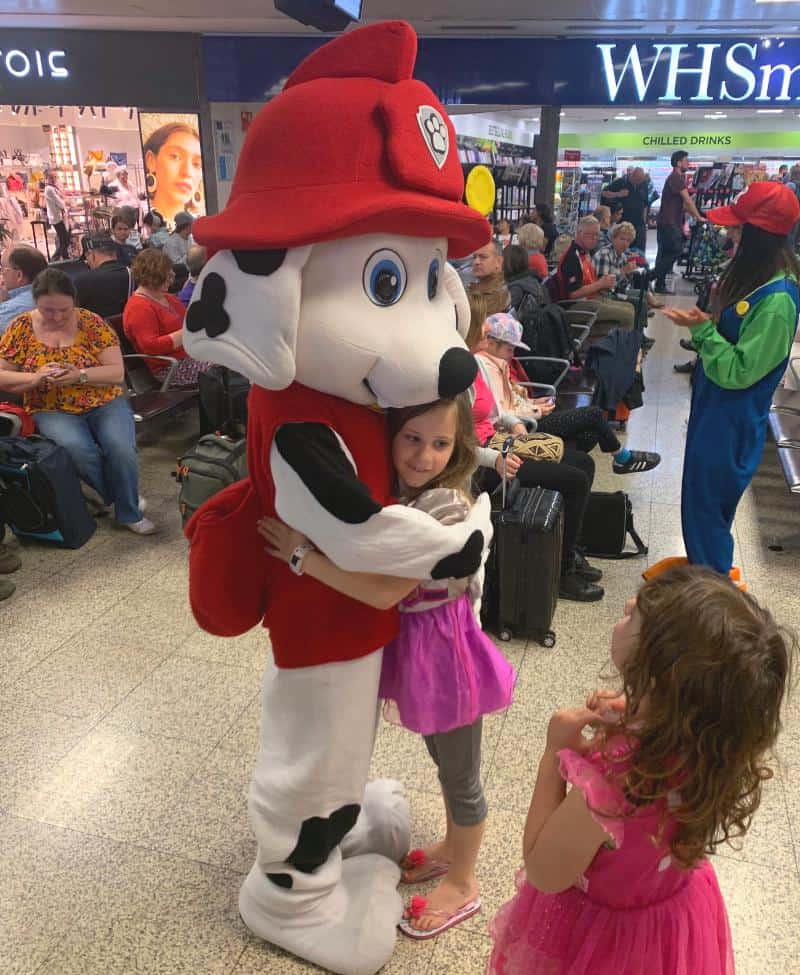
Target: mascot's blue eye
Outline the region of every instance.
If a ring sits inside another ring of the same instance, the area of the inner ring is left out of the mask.
[[[385,307],[393,305],[401,298],[405,290],[407,280],[405,267],[399,255],[389,249],[383,249],[372,254],[365,265],[363,275],[363,284],[365,292],[371,301],[378,306]]]
[[[428,270],[428,294],[429,300],[433,300],[437,294],[441,267],[439,259],[434,259],[431,263]]]

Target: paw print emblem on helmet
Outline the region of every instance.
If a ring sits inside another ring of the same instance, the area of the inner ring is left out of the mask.
[[[439,169],[443,167],[447,159],[449,148],[449,132],[446,124],[441,114],[433,107],[426,105],[421,105],[417,113],[417,120],[425,143],[434,161]]]

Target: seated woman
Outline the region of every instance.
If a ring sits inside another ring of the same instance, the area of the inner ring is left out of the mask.
[[[114,505],[116,521],[137,534],[148,535],[156,531],[155,525],[143,515],[144,500],[139,496],[139,474],[133,413],[121,385],[125,373],[120,348],[114,331],[97,315],[75,306],[76,290],[69,276],[55,268],[47,268],[36,277],[32,291],[36,308],[15,318],[0,339],[0,391],[23,395],[25,407],[33,414],[39,432],[64,447],[71,455],[81,479],[98,494],[104,506]]]
[[[180,300],[168,292],[174,277],[172,262],[166,254],[154,248],[147,248],[137,255],[132,268],[136,289],[126,304],[123,314],[123,330],[136,351],[141,354],[168,356],[178,360],[171,381],[172,386],[196,386],[199,372],[207,368],[207,363],[200,363],[188,356],[183,348],[183,320],[186,309]],[[162,379],[168,370],[168,365],[159,359],[148,360],[148,365],[155,378]]]
[[[517,478],[524,487],[538,486],[560,492],[564,502],[564,532],[562,548],[562,573],[559,586],[559,597],[586,603],[602,599],[605,591],[597,583],[602,577],[602,572],[590,565],[576,547],[588,498],[594,478],[594,463],[588,454],[565,448],[562,462],[523,460],[511,455],[507,458],[507,470],[501,454],[487,446],[496,430],[517,434],[527,433],[527,429],[521,417],[501,409],[483,375],[481,352],[486,345],[486,301],[481,295],[470,295],[471,323],[466,345],[476,354],[479,369],[473,388],[473,418],[476,435],[480,444],[477,457],[480,467],[477,486],[482,490],[493,491],[500,483],[504,472],[508,478]]]
[[[531,267],[528,253],[523,245],[510,245],[503,251],[503,272],[509,296],[510,306],[518,311],[527,294],[531,296],[537,307],[550,301],[549,297],[544,286],[541,282],[546,275],[546,263],[544,275],[540,277]],[[520,234],[529,230],[536,231],[543,241],[544,237],[540,228],[532,224],[521,227]],[[544,261],[543,255],[539,254],[535,256],[539,256]]]
[[[598,407],[587,407],[556,412],[553,400],[549,398],[529,398],[528,388],[517,384],[528,380],[521,365],[514,363],[515,348],[528,349],[521,341],[523,328],[511,314],[502,313],[489,316],[486,321],[486,342],[478,356],[479,364],[501,410],[518,414],[523,419],[535,419],[537,431],[560,437],[580,450],[589,452],[599,443],[602,452],[612,454],[612,470],[618,474],[638,473],[654,469],[660,462],[660,455],[653,452],[631,450],[622,446]]]
[[[520,227],[517,235],[519,246],[527,252],[527,267],[541,282],[548,275],[549,271],[546,259],[543,252],[546,245],[546,238],[541,227],[533,223],[526,223]]]

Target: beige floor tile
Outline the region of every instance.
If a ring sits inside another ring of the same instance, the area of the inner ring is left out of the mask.
[[[492,948],[492,942],[488,937],[468,929],[462,924],[437,937],[434,954],[428,970],[439,975],[463,975],[468,972],[477,975],[484,971]]]
[[[736,962],[737,975],[772,975],[776,972],[793,973],[797,971],[798,954],[797,941],[797,918],[800,914],[800,884],[795,873],[717,856],[714,862],[730,918]]]
[[[148,836],[140,841],[146,846],[183,857],[245,873],[249,870],[255,858],[256,847],[248,817],[247,804],[248,792],[255,756],[246,758],[233,751],[218,748],[206,757],[191,779],[180,786],[171,802],[166,803],[166,811],[153,824]]]
[[[153,735],[180,738],[214,745],[227,731],[240,711],[258,689],[258,678],[252,670],[173,655],[151,674],[105,718],[109,725]]]
[[[800,765],[781,769],[781,776],[783,783],[789,829],[793,848],[798,879],[800,879]]]
[[[263,672],[267,658],[271,652],[268,634],[261,626],[237,638],[223,638],[209,634],[197,628],[179,648],[181,655],[217,663],[253,669],[259,675]]]
[[[202,764],[209,749],[201,745],[177,739],[157,739],[101,726],[89,733],[65,758],[37,780],[36,785],[18,796],[9,808],[14,814],[63,826],[93,835],[151,846],[160,835],[157,825],[167,809],[179,807],[185,802],[186,783]]]
[[[719,853],[731,858],[771,867],[791,874],[796,868],[794,847],[786,798],[784,782],[780,774],[776,774],[773,779],[765,783],[760,806],[756,813],[750,829],[744,838],[735,844],[742,847],[738,850],[727,846],[719,847]]]
[[[61,715],[42,709],[34,709],[20,706],[0,708],[0,808],[5,808],[18,796],[38,787],[38,783],[74,746],[92,727],[92,720]]]

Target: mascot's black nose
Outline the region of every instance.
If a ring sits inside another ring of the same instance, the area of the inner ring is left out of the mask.
[[[451,348],[445,352],[440,361],[438,389],[440,398],[450,398],[467,389],[472,385],[477,374],[477,365],[474,356],[465,349]]]

